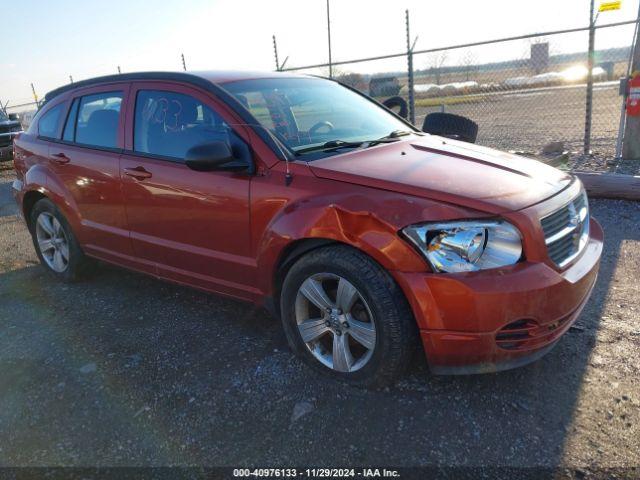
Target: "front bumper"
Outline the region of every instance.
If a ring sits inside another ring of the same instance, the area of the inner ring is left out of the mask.
[[[431,370],[438,374],[464,374],[493,372],[521,366],[536,360],[549,351],[569,328],[580,314],[588,299],[596,281],[603,244],[603,232],[598,223],[591,218],[591,237],[579,259],[565,271],[559,271],[544,263],[525,262],[506,268],[461,274],[439,274],[397,273],[396,277],[408,298],[420,329],[421,337]],[[506,332],[503,328],[518,321],[532,322],[537,336],[504,347],[495,342],[497,334]]]

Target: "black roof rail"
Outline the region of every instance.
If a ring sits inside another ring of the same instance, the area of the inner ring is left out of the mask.
[[[157,72],[152,71],[148,72],[139,72],[115,74],[97,77],[74,82],[55,89],[47,93],[44,98],[44,104],[56,97],[66,92],[76,89],[106,83],[110,83],[130,81],[157,80],[176,81],[185,81],[200,86],[204,86],[205,84],[212,85],[212,82],[200,76],[182,72]]]

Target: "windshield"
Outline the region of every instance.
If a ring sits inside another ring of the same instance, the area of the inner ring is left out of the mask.
[[[253,116],[266,128],[276,135],[285,145],[298,154],[305,154],[309,152],[336,152],[337,148],[353,148],[364,142],[372,142],[399,132],[413,132],[411,127],[371,101],[333,81],[315,78],[284,78],[249,80],[228,83],[223,86],[250,110]]]
[[[8,120],[8,117],[3,110],[0,109],[0,121],[4,121]]]

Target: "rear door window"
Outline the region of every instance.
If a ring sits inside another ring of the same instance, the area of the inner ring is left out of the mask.
[[[52,108],[41,117],[38,123],[38,135],[42,137],[51,138],[56,138],[58,131],[58,127],[63,110],[63,104],[60,104]]]
[[[123,96],[122,92],[106,92],[84,96],[80,100],[75,130],[75,142],[86,145],[107,148],[117,148],[117,135],[121,105]]]

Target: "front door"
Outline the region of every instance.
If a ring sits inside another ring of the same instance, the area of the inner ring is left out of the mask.
[[[247,132],[231,128],[220,112],[231,115],[205,93],[182,85],[149,82],[133,84],[127,115],[127,146],[121,160],[121,174],[126,213],[134,252],[140,260],[156,267],[160,276],[176,281],[235,296],[252,299],[259,293],[252,284],[255,277],[255,260],[250,256],[249,174],[230,171],[193,171],[185,165],[185,153],[194,146],[219,141],[227,143],[238,159],[251,163],[251,152],[245,140]]]

